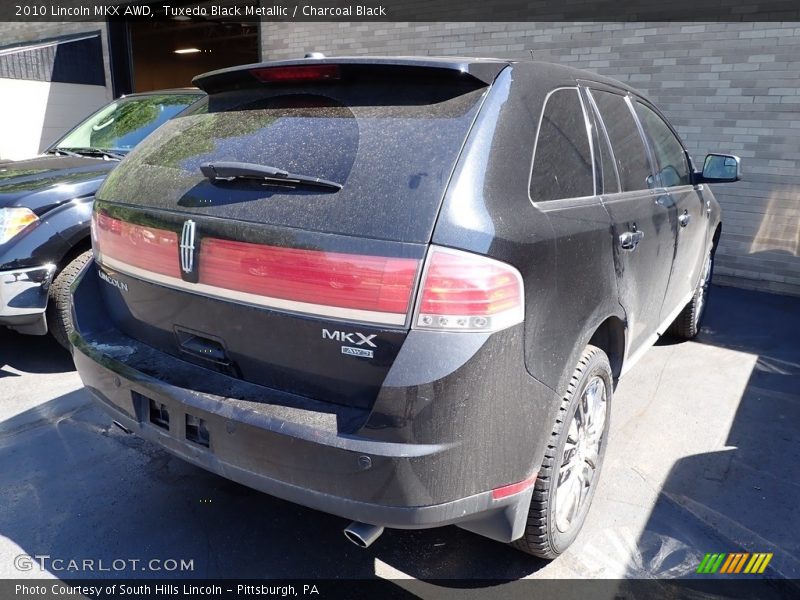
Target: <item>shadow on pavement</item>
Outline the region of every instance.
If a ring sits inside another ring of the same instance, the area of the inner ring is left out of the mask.
[[[453,527],[417,532],[388,530],[374,546],[363,551],[346,540],[342,532],[346,521],[256,492],[191,465],[113,426],[108,418],[80,389],[0,422],[0,534],[28,553],[68,559],[90,558],[110,566],[116,558],[137,559],[142,563],[112,572],[72,572],[52,568],[48,570],[61,579],[84,577],[143,577],[164,575],[140,570],[152,559],[193,560],[193,569],[168,576],[203,578],[375,578],[376,560],[418,578],[469,578],[490,573],[496,578],[517,579],[535,571],[541,562]],[[0,577],[15,577],[13,566],[0,564]]]
[[[30,373],[61,373],[75,370],[70,354],[65,350],[50,336],[34,336],[22,335],[0,326],[0,378],[7,376],[15,376],[13,372],[4,367],[10,367],[15,370]]]
[[[800,579],[800,521],[796,515],[800,499],[800,446],[797,442],[800,408],[800,299],[716,286],[712,292],[704,325],[696,341],[755,355],[757,360],[743,393],[724,444],[731,449],[685,457],[674,464],[652,511],[643,536],[638,544],[644,562],[655,561],[670,562],[668,539],[673,549],[690,547],[701,554],[723,552],[774,552],[764,577]],[[637,566],[631,564],[628,575],[632,577],[642,576]]]

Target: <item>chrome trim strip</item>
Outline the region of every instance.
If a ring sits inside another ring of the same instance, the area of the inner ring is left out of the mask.
[[[126,275],[145,281],[207,297],[261,307],[287,311],[307,315],[327,317],[342,320],[396,326],[405,326],[407,314],[403,314],[336,307],[270,297],[218,287],[200,283],[193,283],[145,270],[103,255],[99,261],[101,265],[118,271]]]

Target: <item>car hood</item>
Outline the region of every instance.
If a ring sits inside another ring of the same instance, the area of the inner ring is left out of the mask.
[[[0,208],[19,206],[29,208],[38,214],[42,214],[57,205],[76,198],[81,198],[93,195],[117,161],[103,160],[93,158],[45,155],[22,161],[0,162]]]

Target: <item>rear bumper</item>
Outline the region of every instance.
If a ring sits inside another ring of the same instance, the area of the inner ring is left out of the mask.
[[[247,486],[289,501],[349,519],[392,528],[415,529],[454,524],[499,541],[507,542],[522,536],[533,488],[496,500],[489,491],[439,504],[406,506],[366,501],[362,498],[380,498],[384,479],[408,479],[412,488],[415,469],[434,467],[448,447],[389,443],[337,434],[325,425],[316,430],[296,422],[309,415],[287,415],[282,419],[271,415],[270,406],[245,408],[240,400],[212,397],[152,380],[142,373],[135,373],[111,356],[99,353],[98,348],[108,347],[112,353],[126,353],[129,346],[91,344],[73,334],[75,363],[90,394],[124,428],[193,464]],[[187,439],[187,417],[202,420],[209,434],[208,447]],[[337,479],[336,488],[355,491],[361,499],[318,490],[332,477]],[[159,407],[162,425],[152,423],[151,405]],[[163,409],[168,414],[169,426],[163,427]]]
[[[539,430],[549,429],[551,398],[527,375],[518,346],[521,332],[509,330],[507,336],[468,350],[455,362],[465,367],[446,367],[442,355],[454,356],[457,352],[432,345],[432,333],[408,337],[373,407],[346,406],[299,396],[236,379],[169,355],[119,332],[108,313],[95,267],[90,263],[73,286],[73,358],[89,393],[125,428],[193,464],[250,487],[302,505],[353,520],[393,528],[427,528],[453,524],[505,543],[523,534],[533,485],[502,497],[492,491],[527,479],[538,470],[546,437]],[[491,368],[509,347],[520,362],[503,361],[504,369]],[[452,345],[455,338],[450,334],[439,341]]]
[[[56,269],[55,265],[47,264],[38,267],[6,271],[0,271],[0,325],[4,325],[25,333],[42,335],[47,333],[47,327],[44,314],[47,307],[48,295],[48,290]]]

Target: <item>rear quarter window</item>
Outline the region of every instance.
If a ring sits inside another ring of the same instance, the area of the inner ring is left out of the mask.
[[[594,180],[590,144],[582,105],[576,88],[566,88],[553,91],[547,99],[541,117],[535,148],[530,183],[530,193],[532,201],[539,202],[576,197],[592,196],[594,192]]]

